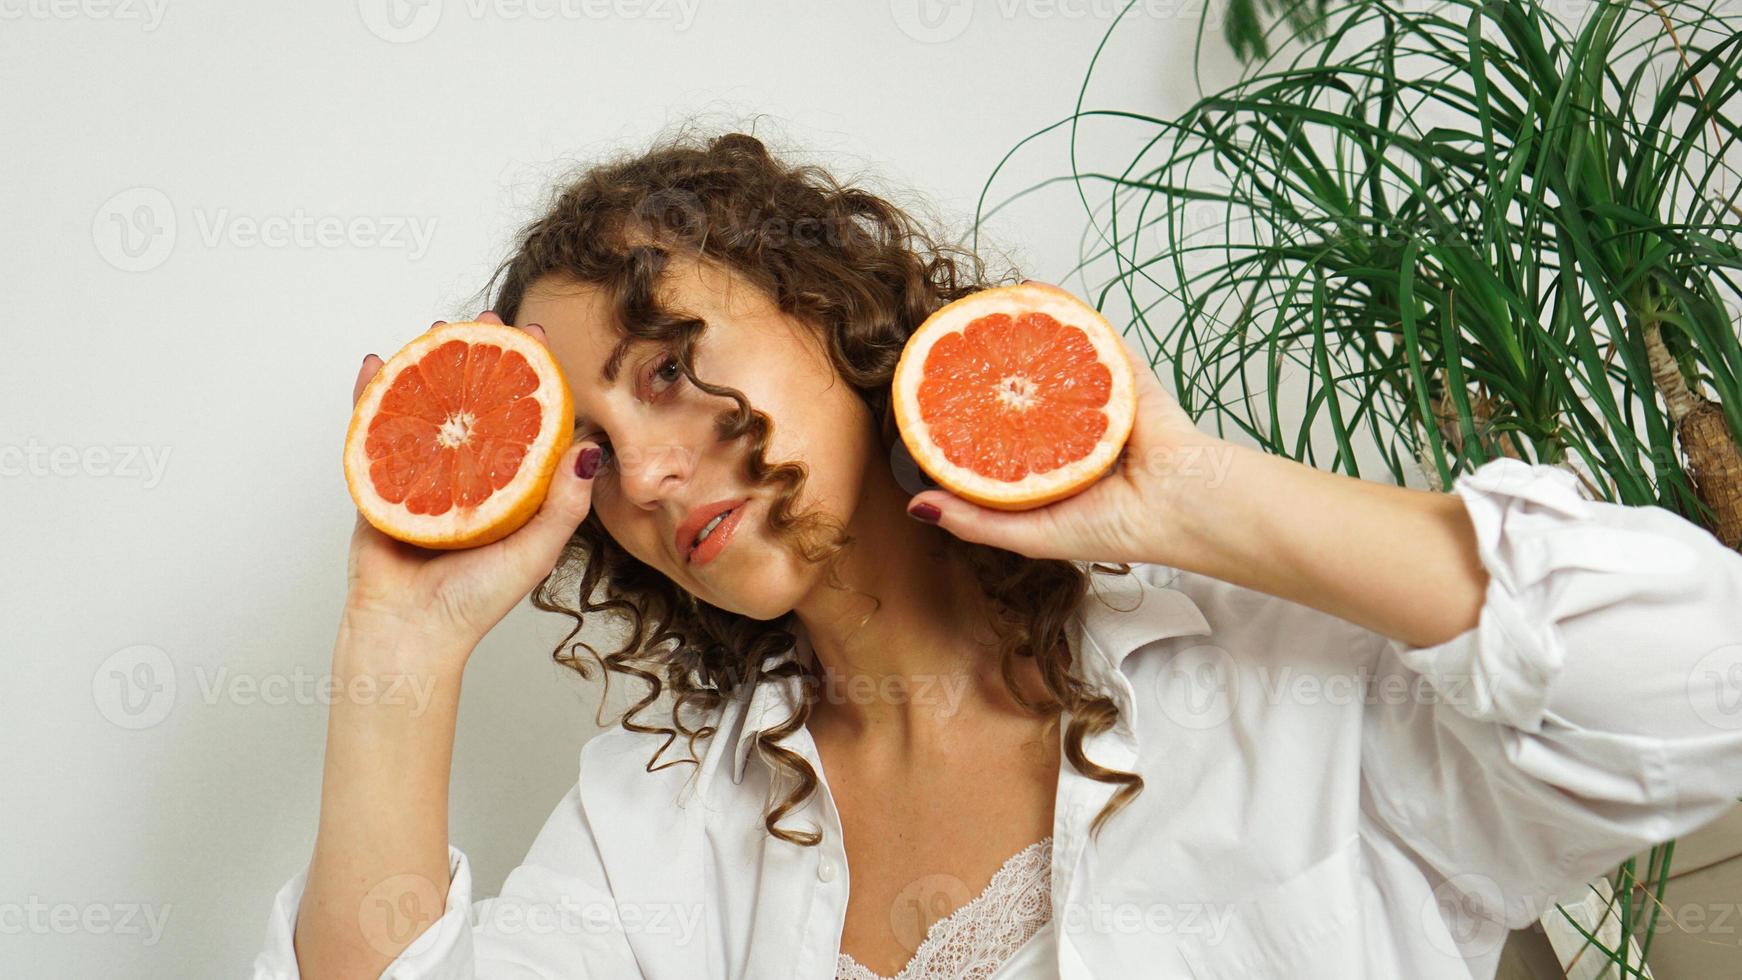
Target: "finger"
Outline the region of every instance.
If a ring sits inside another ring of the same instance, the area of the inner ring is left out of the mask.
[[[492,311],[485,311],[478,316],[477,322],[490,323],[498,325],[505,325],[504,321],[499,315]]]
[[[353,408],[368,384],[384,364],[377,355],[372,353],[365,356],[359,367],[353,390]],[[353,529],[353,537],[364,528],[370,526],[362,512],[358,509]]]
[[[1142,422],[1134,427],[1126,452],[1140,453],[1182,438],[1193,438],[1198,431],[1196,424],[1152,369],[1141,360],[1134,358],[1134,372],[1136,376],[1137,411]]]
[[[907,506],[908,515],[918,520],[938,525],[963,540],[1000,548],[1033,557],[1045,557],[1032,552],[1034,541],[1033,515],[1020,512],[1008,512],[982,507],[943,491],[926,491],[912,497]],[[936,510],[935,518],[925,509]]]
[[[540,324],[528,324],[522,329],[537,340],[537,341],[548,348],[548,338],[544,329]]]
[[[1157,404],[1167,396],[1154,372],[1139,359],[1133,357],[1133,368],[1135,392],[1140,408]]]
[[[518,557],[527,562],[531,573],[544,573],[553,568],[574,532],[591,511],[594,483],[601,451],[597,442],[584,440],[573,446],[560,458],[544,500],[534,517],[510,538]],[[584,455],[589,458],[589,464],[577,467]]]
[[[372,353],[365,356],[358,370],[353,389],[353,408],[355,406],[362,393],[369,383],[379,371],[383,364],[382,360]]]

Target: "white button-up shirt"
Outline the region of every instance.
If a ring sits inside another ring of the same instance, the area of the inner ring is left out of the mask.
[[[1091,840],[1088,826],[1114,790],[1061,761],[1053,826],[1052,923],[1021,975],[1087,978],[1492,978],[1507,928],[1524,926],[1636,852],[1714,820],[1742,793],[1742,557],[1670,511],[1585,500],[1567,471],[1500,458],[1457,480],[1490,579],[1477,626],[1439,645],[1418,649],[1300,604],[1167,566],[1135,565],[1135,576],[1094,574],[1091,595],[1071,621],[1072,649],[1087,681],[1118,704],[1119,724],[1084,744],[1089,759],[1143,776],[1145,788]],[[696,765],[644,771],[661,737],[612,730],[583,746],[578,785],[561,801],[498,897],[473,904],[466,856],[454,847],[446,912],[383,975],[407,980],[582,977],[671,979],[830,980],[834,973],[852,876],[825,770],[807,730],[785,739],[823,778],[817,793],[783,825],[821,828],[822,844],[805,848],[769,837],[762,822],[772,771],[753,750],[755,734],[787,718],[800,692],[790,679],[728,702]],[[255,978],[296,977],[291,937],[306,871],[277,893]],[[812,654],[801,629],[793,657]]]

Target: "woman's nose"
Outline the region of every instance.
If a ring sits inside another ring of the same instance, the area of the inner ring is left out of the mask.
[[[672,442],[638,441],[622,448],[616,459],[622,491],[630,501],[645,508],[653,508],[661,500],[686,486],[695,464],[695,451],[689,447]]]

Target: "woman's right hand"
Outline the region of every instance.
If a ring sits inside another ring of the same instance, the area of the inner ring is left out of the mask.
[[[595,442],[581,442],[570,447],[560,461],[541,507],[529,522],[504,538],[487,545],[455,551],[432,550],[401,542],[380,532],[359,513],[352,536],[348,564],[348,590],[343,624],[347,631],[417,638],[455,656],[466,657],[488,631],[553,570],[562,550],[591,508],[592,480],[576,475],[577,460],[587,451],[595,468],[600,450]],[[363,361],[353,388],[353,405],[385,362],[371,353]],[[541,327],[530,325],[524,329],[541,343],[547,342]],[[485,322],[503,323],[494,313],[485,312],[478,319]]]

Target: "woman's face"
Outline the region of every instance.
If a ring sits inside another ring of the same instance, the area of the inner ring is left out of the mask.
[[[594,479],[593,508],[611,535],[629,552],[705,602],[759,620],[774,619],[795,607],[812,586],[818,570],[780,545],[766,525],[772,488],[752,488],[747,471],[748,438],[720,443],[715,418],[736,407],[731,399],[704,393],[690,384],[662,344],[636,339],[623,356],[613,382],[601,377],[615,347],[628,336],[617,329],[602,291],[548,275],[529,287],[518,313],[519,324],[540,324],[571,388],[577,419],[576,440],[591,439],[605,447],[603,465]],[[707,324],[695,342],[691,366],[703,381],[737,389],[773,422],[767,461],[804,463],[809,473],[796,512],[817,508],[848,526],[859,502],[869,463],[880,455],[867,406],[837,374],[803,323],[780,312],[760,290],[718,265],[674,254],[659,296],[666,309],[699,317]],[[703,565],[690,561],[674,535],[698,507],[745,500],[726,546]]]

